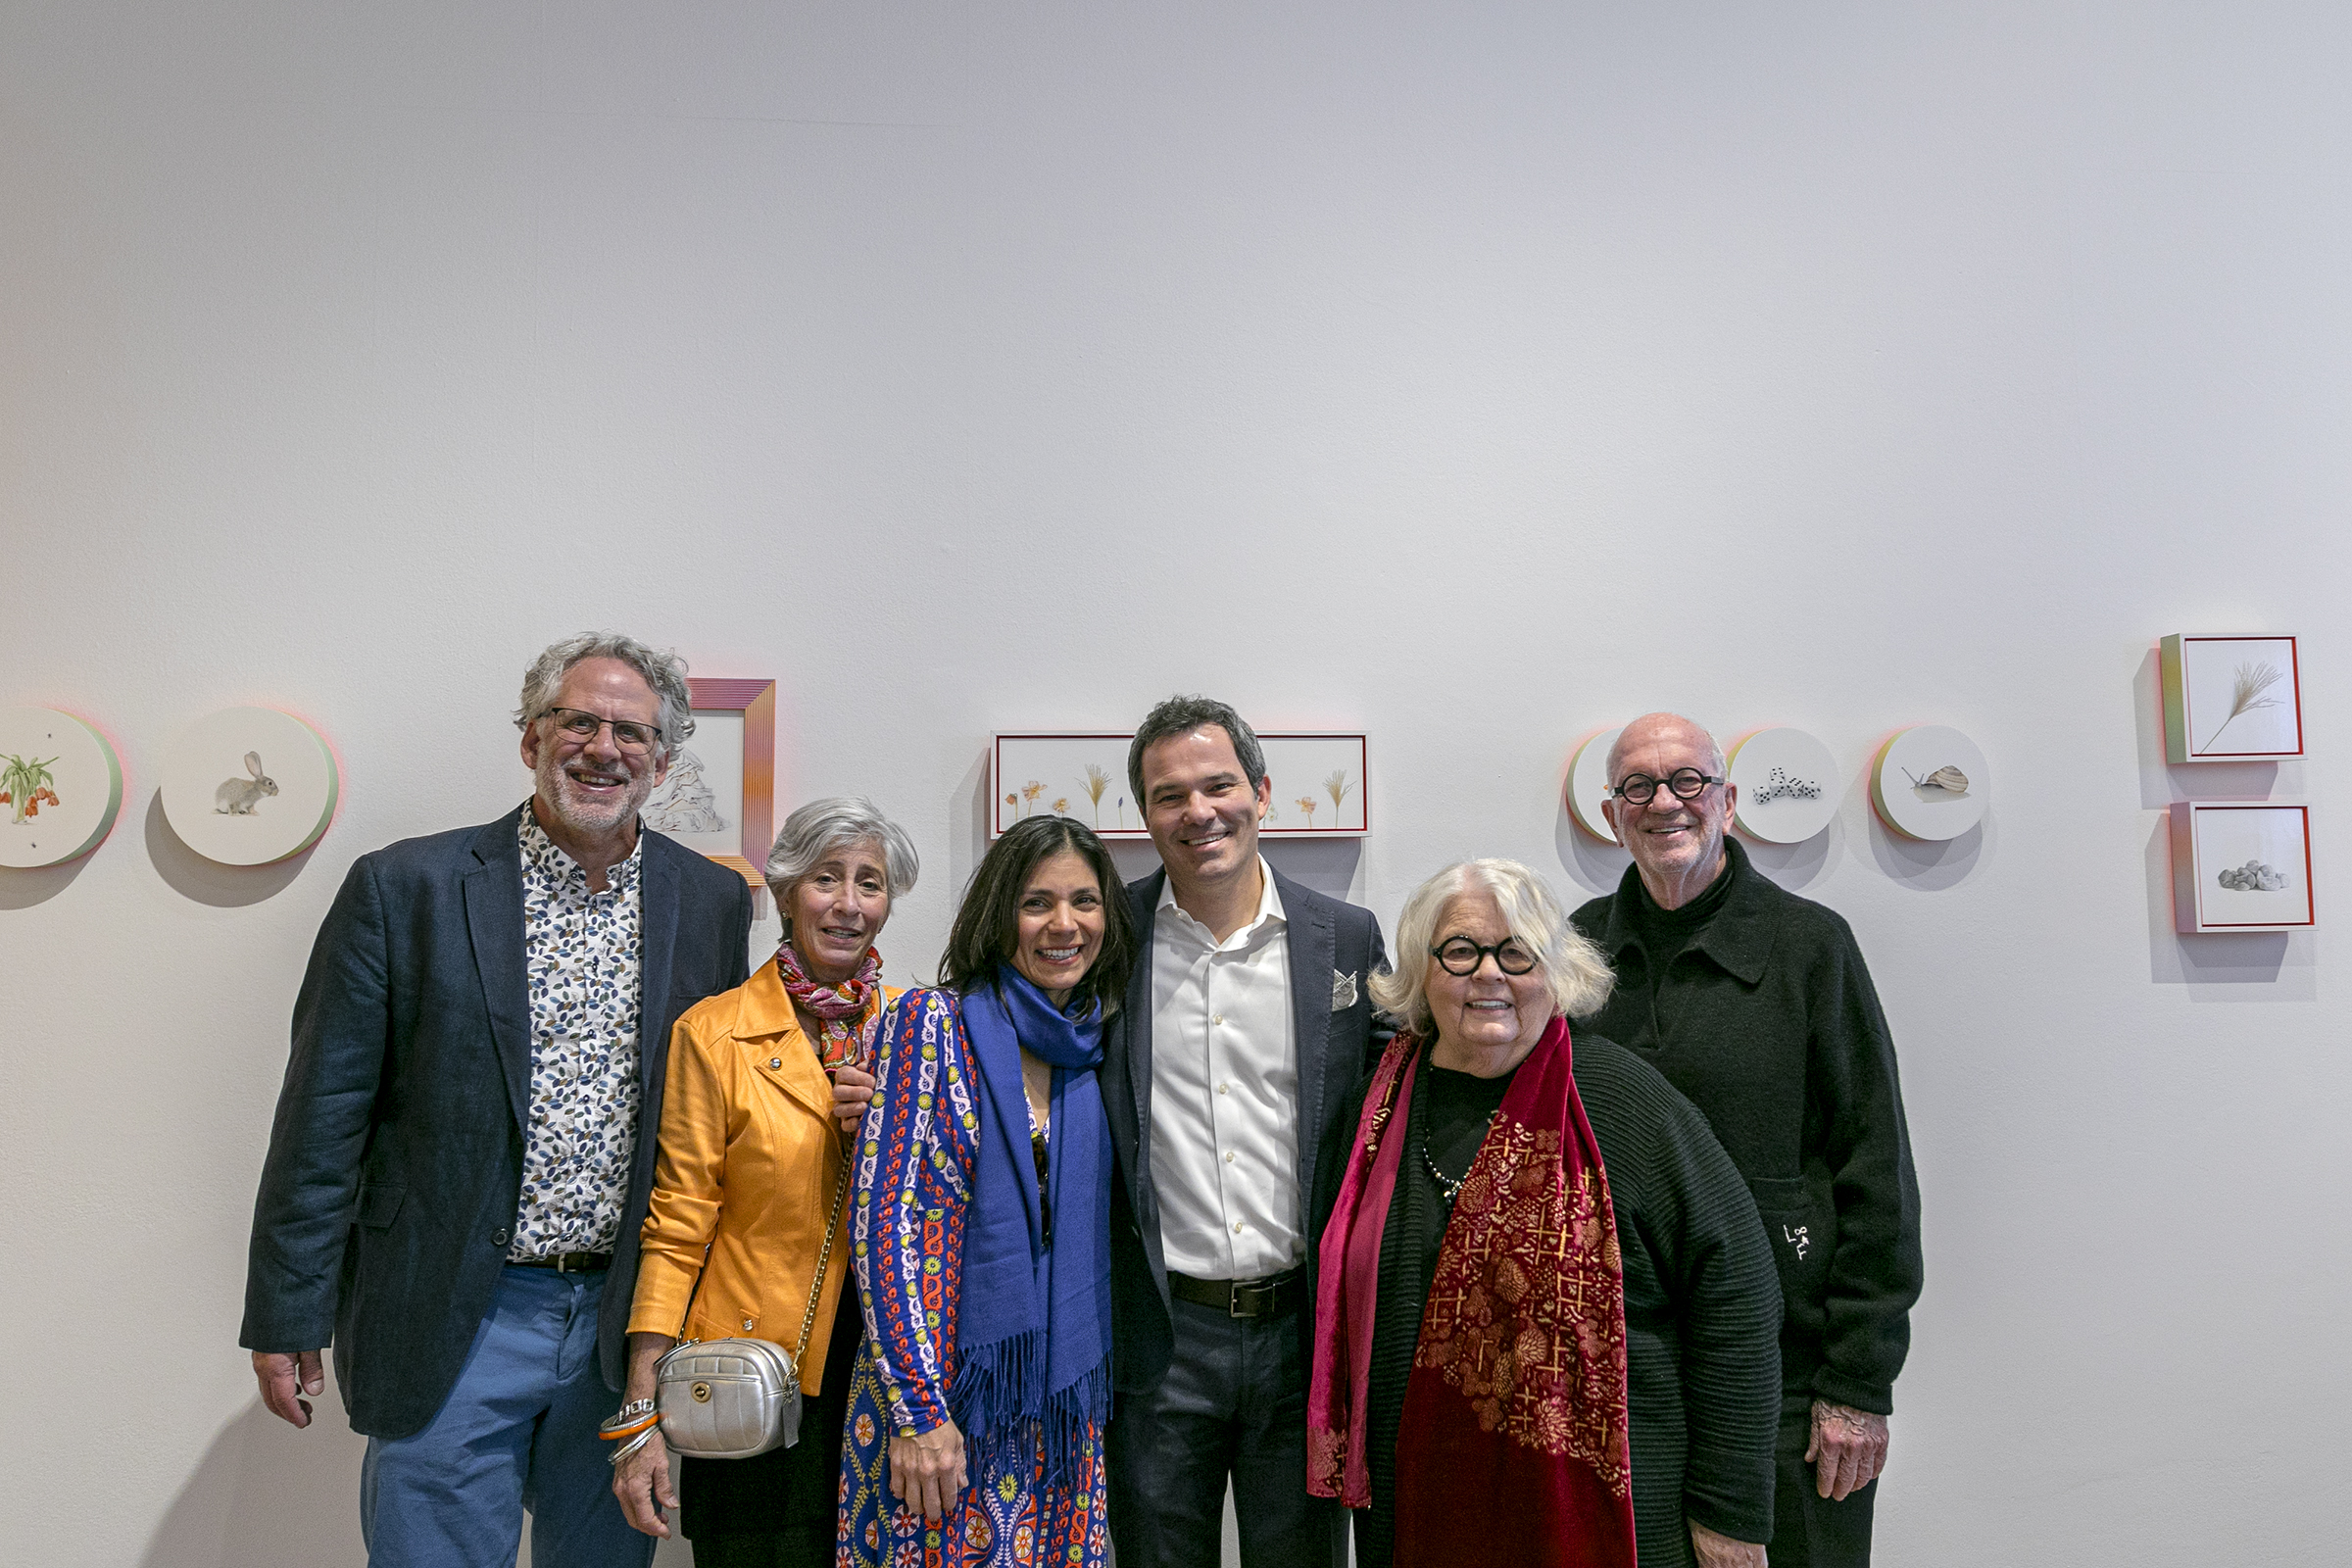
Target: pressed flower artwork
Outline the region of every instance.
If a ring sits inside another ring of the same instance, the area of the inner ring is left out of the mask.
[[[1148,824],[1138,803],[1123,791],[1131,732],[999,734],[992,749],[991,832],[999,833],[1026,816],[1048,811],[1083,821],[1106,838],[1148,839]],[[1369,830],[1365,796],[1365,741],[1359,734],[1259,733],[1272,797],[1259,832],[1265,837],[1354,836]]]

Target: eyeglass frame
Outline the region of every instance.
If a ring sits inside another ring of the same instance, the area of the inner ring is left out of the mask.
[[[1673,770],[1664,780],[1641,771],[1630,772],[1623,780],[1609,787],[1609,798],[1640,807],[1645,807],[1654,801],[1657,791],[1662,785],[1675,800],[1686,802],[1697,799],[1708,787],[1727,783],[1725,776],[1705,774],[1692,766]],[[1628,794],[1626,783],[1639,778],[1649,784],[1649,794],[1640,799],[1634,799]],[[1700,782],[1687,794],[1675,787],[1673,780],[1686,774],[1694,775]]]
[[[572,732],[561,719],[556,726],[582,748],[592,744],[607,727],[612,728],[615,748],[632,755],[648,755],[666,742],[666,737],[659,725],[632,719],[614,719],[566,706],[555,705],[543,710],[534,718],[547,718],[558,714],[570,713],[596,720],[597,728],[584,734]],[[622,738],[620,726],[625,724],[646,731],[652,738],[651,743],[634,752]]]
[[[1437,960],[1442,969],[1458,978],[1473,978],[1491,956],[1494,959],[1498,973],[1515,979],[1530,973],[1542,963],[1541,957],[1528,950],[1515,936],[1494,945],[1479,945],[1464,936],[1454,936],[1429,949],[1429,956]],[[1465,970],[1457,970],[1444,957],[1444,950],[1458,943],[1476,950],[1471,966]],[[1502,958],[1502,948],[1515,947],[1530,959],[1525,968],[1514,970],[1505,965]]]

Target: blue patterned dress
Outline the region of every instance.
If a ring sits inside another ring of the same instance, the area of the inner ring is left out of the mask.
[[[898,1502],[889,1486],[888,1445],[892,1432],[926,1433],[949,1419],[947,1395],[956,1364],[957,1290],[980,1117],[980,1084],[953,994],[926,988],[908,992],[885,1018],[873,1068],[878,1083],[858,1148],[849,1238],[869,1337],[854,1369],[843,1453],[839,1568],[1099,1568],[1107,1555],[1102,1434],[1098,1428],[1084,1446],[1077,1485],[1046,1477],[1042,1431],[1032,1464],[992,1473],[972,1462],[971,1484],[944,1520],[932,1524]]]

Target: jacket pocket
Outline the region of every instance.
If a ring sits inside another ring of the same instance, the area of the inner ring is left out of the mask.
[[[1752,1178],[1747,1182],[1765,1226],[1778,1270],[1786,1308],[1791,1321],[1817,1327],[1837,1239],[1837,1220],[1826,1178],[1801,1177],[1797,1178]]]
[[[357,1223],[365,1228],[382,1230],[391,1226],[405,1199],[406,1184],[393,1185],[363,1185],[359,1192],[356,1212]]]

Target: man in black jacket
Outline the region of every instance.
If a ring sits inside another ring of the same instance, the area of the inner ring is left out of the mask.
[[[655,1544],[629,1527],[614,1500],[598,1426],[617,1405],[622,1343],[654,1163],[669,1028],[687,1006],[745,980],[751,905],[745,880],[638,824],[638,811],[693,725],[683,662],[623,637],[591,634],[547,649],[526,677],[517,722],[536,786],[530,802],[490,823],[392,845],[355,862],[321,927],[295,1008],[292,1050],[255,1208],[243,1332],[266,1406],[297,1427],[308,1426],[329,1341],[352,1426],[369,1438],[362,1478],[362,1524],[371,1565],[511,1565],[526,1506],[534,1514],[533,1560],[544,1567],[643,1568]]]
[[[1770,1558],[1775,1568],[1859,1568],[1868,1561],[1875,1480],[1886,1462],[1892,1386],[1908,1348],[1908,1312],[1922,1286],[1918,1197],[1889,1031],[1852,933],[1838,913],[1768,882],[1724,832],[1737,799],[1720,751],[1704,730],[1677,714],[1653,713],[1629,723],[1610,752],[1605,816],[1634,858],[1614,895],[1587,903],[1572,918],[1610,957],[1619,985],[1591,1028],[1635,1049],[1702,1110],[1752,1191],[1780,1268],[1786,1313],[1782,1338],[1784,1404]]]
[[[1377,922],[1367,910],[1324,897],[1273,872],[1257,853],[1257,829],[1272,800],[1263,753],[1251,728],[1223,703],[1178,696],[1156,707],[1132,740],[1129,776],[1165,870],[1128,886],[1140,947],[1126,1004],[1112,1020],[1101,1079],[1122,1196],[1113,1205],[1114,1412],[1108,1435],[1109,1523],[1120,1568],[1216,1568],[1230,1479],[1245,1568],[1343,1568],[1347,1553],[1346,1510],[1306,1494],[1305,1411],[1318,1238],[1308,1209],[1320,1152],[1373,1055],[1373,1013],[1365,981],[1386,963]]]

